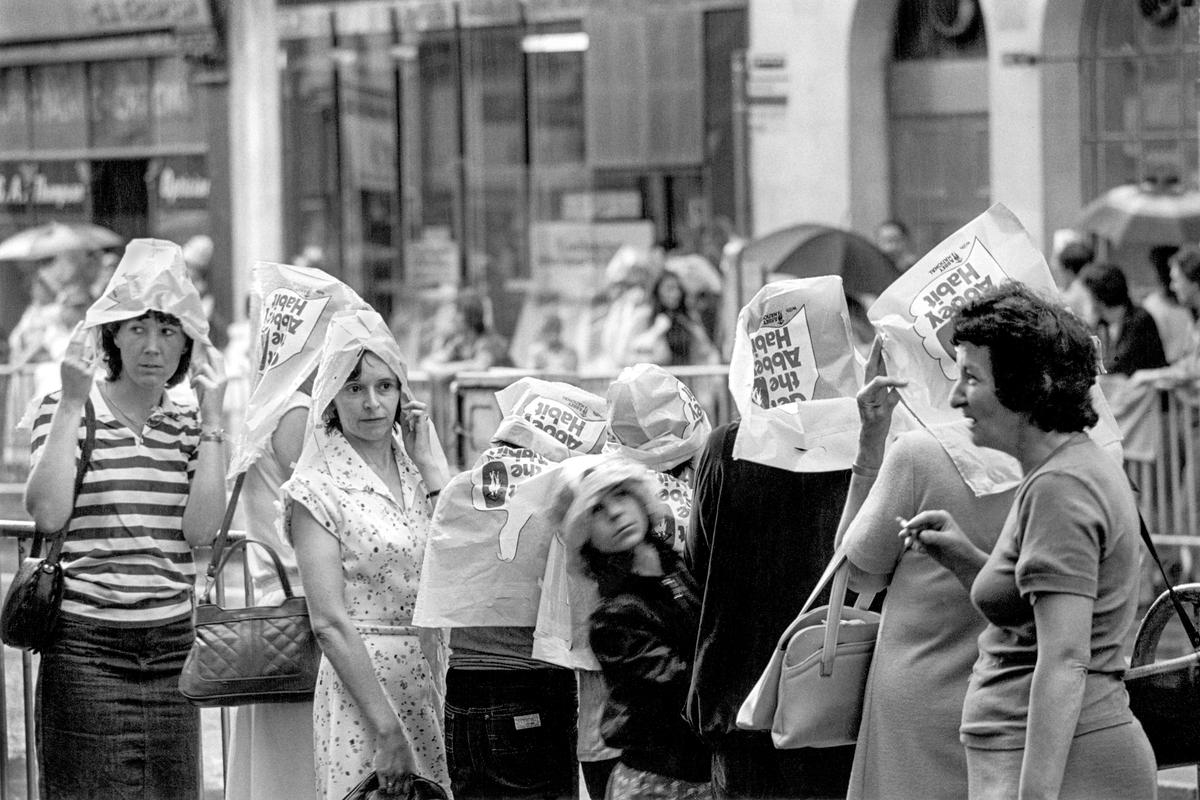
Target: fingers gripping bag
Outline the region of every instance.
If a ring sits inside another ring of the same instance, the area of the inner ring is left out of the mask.
[[[344,310],[366,310],[370,308],[352,289],[336,278],[318,269],[261,261],[253,266],[249,295],[251,321],[256,324],[251,348],[253,371],[252,384],[245,411],[245,424],[236,446],[229,473],[235,475],[246,470],[262,453],[294,394],[317,367],[330,322],[334,315]]]
[[[854,397],[861,385],[861,370],[853,347],[849,316],[840,276],[824,276],[775,282],[764,286],[739,313],[729,371],[729,388],[741,417],[733,457],[796,472],[811,472],[849,469],[855,456],[860,423]]]
[[[867,313],[884,343],[884,355],[888,374],[908,378],[908,385],[898,390],[907,409],[924,425],[930,429],[951,456],[965,481],[979,495],[1007,489],[1019,482],[1020,471],[1014,459],[1002,453],[971,446],[961,424],[962,414],[950,406],[950,394],[958,377],[952,319],[957,309],[1010,279],[1022,283],[1044,296],[1061,299],[1047,263],[1014,214],[1002,204],[996,204],[937,245],[882,293]],[[1120,432],[1100,388],[1093,387],[1093,401],[1101,420],[1089,433],[1109,453],[1120,458]]]
[[[415,624],[429,627],[534,626],[553,528],[543,511],[549,506],[560,462],[579,448],[602,448],[606,429],[603,398],[563,383],[525,378],[496,395],[504,416],[492,440],[496,443],[480,455],[470,470],[455,475],[442,491],[433,516],[431,534],[426,547],[414,617]]]

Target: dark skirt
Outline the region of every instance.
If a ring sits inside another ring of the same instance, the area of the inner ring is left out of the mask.
[[[195,800],[199,791],[199,712],[178,692],[178,678],[193,637],[191,619],[143,628],[107,627],[76,619],[62,619],[58,641],[42,655],[36,690],[36,733],[42,800],[84,800],[92,797],[107,800]]]

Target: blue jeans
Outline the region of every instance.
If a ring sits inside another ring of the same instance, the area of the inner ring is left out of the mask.
[[[569,669],[506,670],[479,670],[451,668],[448,675],[446,710],[446,742],[453,792],[458,800],[474,798],[529,797],[570,797],[575,795],[575,677]]]
[[[178,678],[192,640],[192,625],[189,618],[149,628],[108,627],[81,620],[62,618],[56,643],[41,656],[35,699],[37,747],[42,800],[175,800],[195,800],[199,789],[199,711],[178,693]]]

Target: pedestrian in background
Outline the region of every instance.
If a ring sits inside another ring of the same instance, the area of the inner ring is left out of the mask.
[[[1104,368],[1109,373],[1130,375],[1139,370],[1161,368],[1168,364],[1155,321],[1145,310],[1134,305],[1124,273],[1117,265],[1097,262],[1086,267],[1079,273],[1079,282],[1088,296],[1088,306],[1091,316],[1084,320],[1097,334],[1102,342]]]

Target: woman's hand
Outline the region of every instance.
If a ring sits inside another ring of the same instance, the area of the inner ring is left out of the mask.
[[[952,516],[944,510],[928,510],[920,512],[908,520],[898,518],[901,528],[898,535],[904,540],[905,547],[919,553],[927,554],[954,573],[968,591],[976,575],[986,561],[988,555],[972,543]]]
[[[388,795],[399,795],[403,776],[413,771],[413,766],[408,759],[408,744],[398,722],[394,729],[381,732],[376,736],[376,746],[372,764],[378,776],[380,787]]]
[[[882,356],[882,339],[876,336],[865,367],[864,386],[855,394],[861,425],[859,441],[859,451],[856,461],[862,468],[877,469],[881,463],[894,409],[900,399],[897,389],[908,384],[906,380],[887,376],[886,369]]]
[[[405,404],[402,409],[401,432],[405,450],[419,468],[429,463],[433,457],[430,431],[432,427],[428,411],[428,405],[424,402],[414,399]]]
[[[84,403],[93,385],[95,369],[93,362],[87,357],[86,346],[91,331],[84,329],[82,321],[76,325],[70,337],[60,369],[63,400]]]
[[[201,423],[211,426],[221,424],[224,409],[224,397],[228,381],[224,365],[224,359],[221,353],[214,348],[196,342],[193,356],[191,384],[196,394],[200,410]]]

